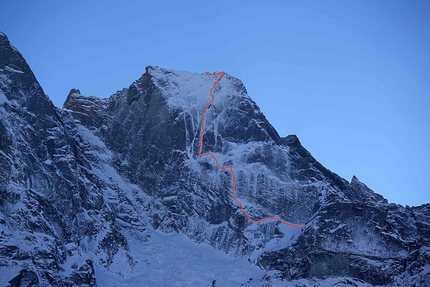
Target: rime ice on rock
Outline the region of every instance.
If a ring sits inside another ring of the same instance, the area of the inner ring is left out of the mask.
[[[376,284],[391,286],[409,286],[429,283],[430,206],[406,207],[388,203],[356,179],[350,183],[323,167],[301,144],[296,136],[280,137],[248,95],[241,81],[227,74],[217,86],[215,101],[207,112],[204,148],[215,153],[221,164],[234,166],[236,177],[236,195],[252,218],[276,216],[291,222],[307,224],[304,231],[270,222],[252,226],[239,211],[230,194],[230,174],[221,171],[209,160],[197,156],[201,115],[214,80],[206,75],[151,67],[134,83],[106,99],[84,96],[76,89],[69,94],[62,110],[56,109],[44,93],[24,59],[11,45],[4,34],[0,33],[0,281],[1,285],[31,284],[65,286],[143,286],[208,286],[215,280],[219,286],[261,286],[269,283],[273,286],[292,286],[337,285],[368,286]]]

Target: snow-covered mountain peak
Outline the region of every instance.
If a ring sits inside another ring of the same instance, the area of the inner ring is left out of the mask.
[[[370,201],[376,204],[383,205],[387,204],[389,202],[381,195],[376,193],[368,187],[363,183],[354,175],[352,179],[351,180],[350,184],[352,188],[358,195],[361,199],[362,201],[366,201],[368,202]]]
[[[7,37],[4,33],[0,31],[0,45],[2,45],[2,46],[6,44],[7,42],[7,45],[10,45],[10,43]]]
[[[5,34],[0,32],[0,49],[3,51],[0,55],[0,69],[5,70],[6,74],[11,73],[26,74],[29,76],[34,77],[32,72],[28,65],[22,56],[16,48],[11,44],[9,40]]]
[[[173,70],[151,66],[146,69],[152,77],[154,83],[162,93],[168,103],[169,107],[189,110],[195,108],[202,110],[211,98],[209,92],[218,76],[209,76],[205,73],[195,73]],[[235,101],[234,97],[242,97],[250,100],[241,81],[227,74],[225,74],[221,81],[217,85],[214,91],[215,100],[213,106],[223,106],[228,105],[230,101]]]
[[[36,115],[44,117],[48,114],[55,114],[52,102],[49,99],[44,93],[28,64],[20,53],[9,41],[7,37],[4,33],[1,33],[0,38],[0,91],[5,96],[0,96],[0,102],[5,103],[16,108],[24,108]],[[20,83],[19,87],[13,85],[15,83]]]
[[[430,286],[430,206],[412,208],[389,204],[354,177],[350,183],[323,167],[301,144],[296,136],[280,137],[248,95],[241,81],[225,73],[213,92],[215,100],[205,114],[205,132],[200,142],[202,112],[211,98],[210,91],[218,77],[152,67],[138,80],[106,99],[84,96],[76,89],[71,89],[62,111],[55,108],[44,93],[25,61],[4,36],[0,35],[0,286],[215,286],[365,286],[376,285],[403,286]],[[232,193],[232,175],[235,179],[234,194],[250,217],[257,220],[271,215],[306,227],[304,231],[272,221],[252,225],[240,211]],[[205,152],[213,152],[220,164],[233,166],[231,171],[221,171],[211,157],[198,157],[199,141]]]

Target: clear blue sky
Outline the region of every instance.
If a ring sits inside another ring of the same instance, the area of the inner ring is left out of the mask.
[[[430,202],[430,39],[430,1],[275,1],[13,1],[0,0],[0,28],[25,57],[45,91],[57,106],[61,107],[70,89],[74,87],[79,88],[83,94],[107,97],[130,84],[144,73],[145,66],[150,65],[195,72],[216,71],[223,70],[243,81],[249,93],[281,136],[296,134],[307,149],[326,167],[348,180],[354,175],[371,188],[393,202],[405,205],[417,205]]]

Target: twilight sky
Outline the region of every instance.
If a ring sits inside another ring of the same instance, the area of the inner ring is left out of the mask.
[[[82,94],[107,97],[137,80],[149,65],[194,72],[224,71],[242,80],[249,94],[281,136],[296,134],[304,146],[326,167],[349,181],[353,175],[392,202],[404,205],[419,205],[430,201],[430,103],[430,1],[290,1],[282,0],[260,1],[54,1],[0,0],[0,31],[4,32],[24,56],[44,89],[56,106],[61,107],[71,88],[79,88]]]

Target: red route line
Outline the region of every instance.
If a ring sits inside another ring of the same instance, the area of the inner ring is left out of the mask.
[[[215,161],[218,167],[221,171],[228,170],[231,172],[231,194],[233,199],[239,206],[240,210],[248,220],[250,222],[253,224],[256,224],[271,220],[278,221],[283,224],[294,227],[302,229],[305,227],[303,225],[299,225],[287,222],[279,218],[270,216],[263,219],[257,220],[252,220],[243,208],[242,203],[238,201],[238,200],[235,196],[235,174],[232,166],[221,166],[218,160],[213,153],[210,152],[202,153],[203,144],[202,143],[205,130],[205,114],[210,106],[214,100],[213,91],[220,80],[224,77],[225,73],[224,72],[220,72],[212,74],[206,72],[207,76],[213,77],[214,76],[218,76],[213,86],[210,91],[211,100],[207,103],[203,112],[202,113],[201,126],[201,130],[199,138],[199,147],[198,154],[200,157],[209,156]]]

